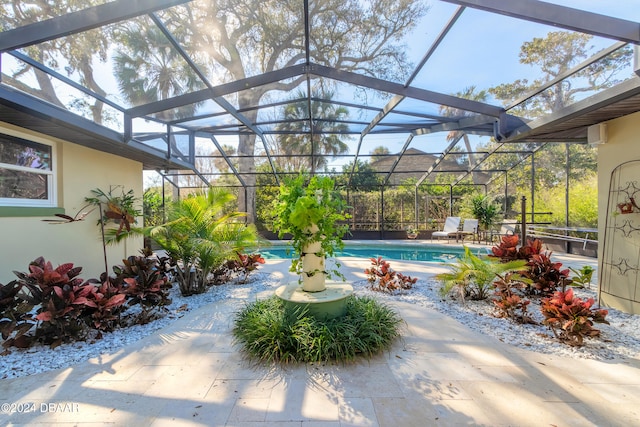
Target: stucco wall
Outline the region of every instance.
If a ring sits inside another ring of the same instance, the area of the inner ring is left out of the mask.
[[[598,220],[599,236],[599,281],[601,289],[601,304],[633,313],[640,314],[640,259],[640,213],[621,215],[616,212],[616,198],[626,196],[618,189],[625,186],[627,182],[636,181],[636,175],[634,171],[611,184],[612,173],[620,164],[640,160],[640,112],[606,122],[608,139],[606,143],[598,146],[598,192],[599,214]],[[637,185],[640,189],[640,161],[637,165]],[[624,224],[629,221],[629,228]],[[639,230],[632,230],[636,226]]]
[[[28,263],[39,256],[43,256],[55,266],[69,262],[84,268],[81,275],[82,279],[97,278],[104,269],[104,259],[99,227],[97,225],[99,214],[97,208],[84,221],[65,224],[49,224],[41,220],[54,217],[0,217],[0,223],[2,254],[0,258],[0,283],[6,283],[16,277],[11,271],[27,271]],[[56,158],[58,206],[64,208],[67,215],[74,216],[85,204],[83,199],[92,195],[90,190],[98,188],[107,191],[110,186],[122,185],[126,191],[133,189],[135,196],[141,198],[143,190],[143,176],[141,163],[30,132],[24,132],[17,128],[0,123],[0,132],[39,142],[54,143],[56,148]],[[108,247],[107,257],[110,265],[120,264],[122,259],[130,255],[137,255],[143,244],[142,238],[130,239],[123,244]]]

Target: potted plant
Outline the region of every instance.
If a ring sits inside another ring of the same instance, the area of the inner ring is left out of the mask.
[[[411,226],[408,226],[406,230],[408,239],[416,239],[418,236],[418,231],[415,227],[410,225]]]
[[[338,277],[345,279],[337,269],[329,270],[326,266],[326,258],[334,255],[335,251],[344,248],[342,238],[348,230],[348,226],[344,221],[350,217],[346,212],[347,206],[336,189],[334,181],[328,177],[313,176],[309,180],[304,174],[280,186],[280,192],[274,203],[274,230],[281,239],[287,234],[291,235],[290,243],[294,254],[290,270],[302,276],[302,290],[309,292],[319,292],[325,290],[325,282],[327,278]]]
[[[500,214],[498,205],[493,202],[488,196],[478,195],[471,199],[471,212],[474,218],[478,219],[478,221],[481,230],[486,231],[491,229],[491,228],[496,222]]]

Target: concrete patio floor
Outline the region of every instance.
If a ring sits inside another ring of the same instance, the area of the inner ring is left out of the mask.
[[[479,334],[452,319],[437,312],[406,303],[392,303],[407,323],[403,338],[388,352],[352,365],[332,364],[313,364],[279,367],[251,366],[232,343],[231,331],[234,312],[248,295],[236,295],[227,300],[191,311],[170,326],[114,353],[63,369],[22,378],[0,380],[0,425],[95,426],[294,426],[303,427],[386,426],[390,427],[427,426],[640,426],[640,360],[604,362],[536,354]],[[396,261],[393,265],[397,270],[424,278],[442,269],[432,264]],[[366,260],[343,259],[345,274],[352,280],[362,279]],[[289,281],[288,262],[271,260],[262,268]],[[27,413],[6,413],[7,404],[33,404]],[[577,266],[595,261],[569,256],[565,261]]]

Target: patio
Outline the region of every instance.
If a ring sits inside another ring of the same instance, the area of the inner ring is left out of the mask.
[[[33,403],[34,411],[27,413],[0,414],[2,425],[45,424],[167,426],[364,426],[487,425],[626,426],[635,424],[639,416],[640,361],[636,359],[602,361],[537,354],[477,333],[447,316],[426,308],[401,302],[392,303],[407,323],[403,338],[389,352],[353,365],[313,364],[281,368],[255,367],[247,363],[232,343],[230,318],[238,307],[259,295],[240,297],[196,309],[153,335],[111,354],[63,369],[22,378],[0,380],[1,403]],[[434,264],[396,261],[398,268],[425,279],[443,268]],[[365,260],[344,258],[344,270],[350,280],[361,279]],[[288,262],[271,259],[261,270],[289,280]],[[568,265],[593,264],[594,260],[572,256],[561,259]]]

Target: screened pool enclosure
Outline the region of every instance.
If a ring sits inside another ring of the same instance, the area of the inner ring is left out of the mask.
[[[548,217],[534,206],[541,173],[547,173],[560,185],[570,188],[577,169],[595,168],[595,145],[606,133],[599,123],[640,110],[637,46],[640,41],[640,9],[625,2],[540,1],[530,0],[413,1],[305,0],[146,0],[27,2],[1,1],[0,71],[0,121],[141,162],[151,174],[145,179],[177,197],[207,186],[229,187],[238,193],[240,209],[268,229],[266,201],[286,176],[303,172],[334,175],[353,208],[353,230],[403,230],[410,224],[426,230],[458,210],[465,195],[476,192],[497,198],[506,217],[519,215],[521,196],[528,198],[528,222],[548,223]],[[565,226],[575,225],[566,213]]]

